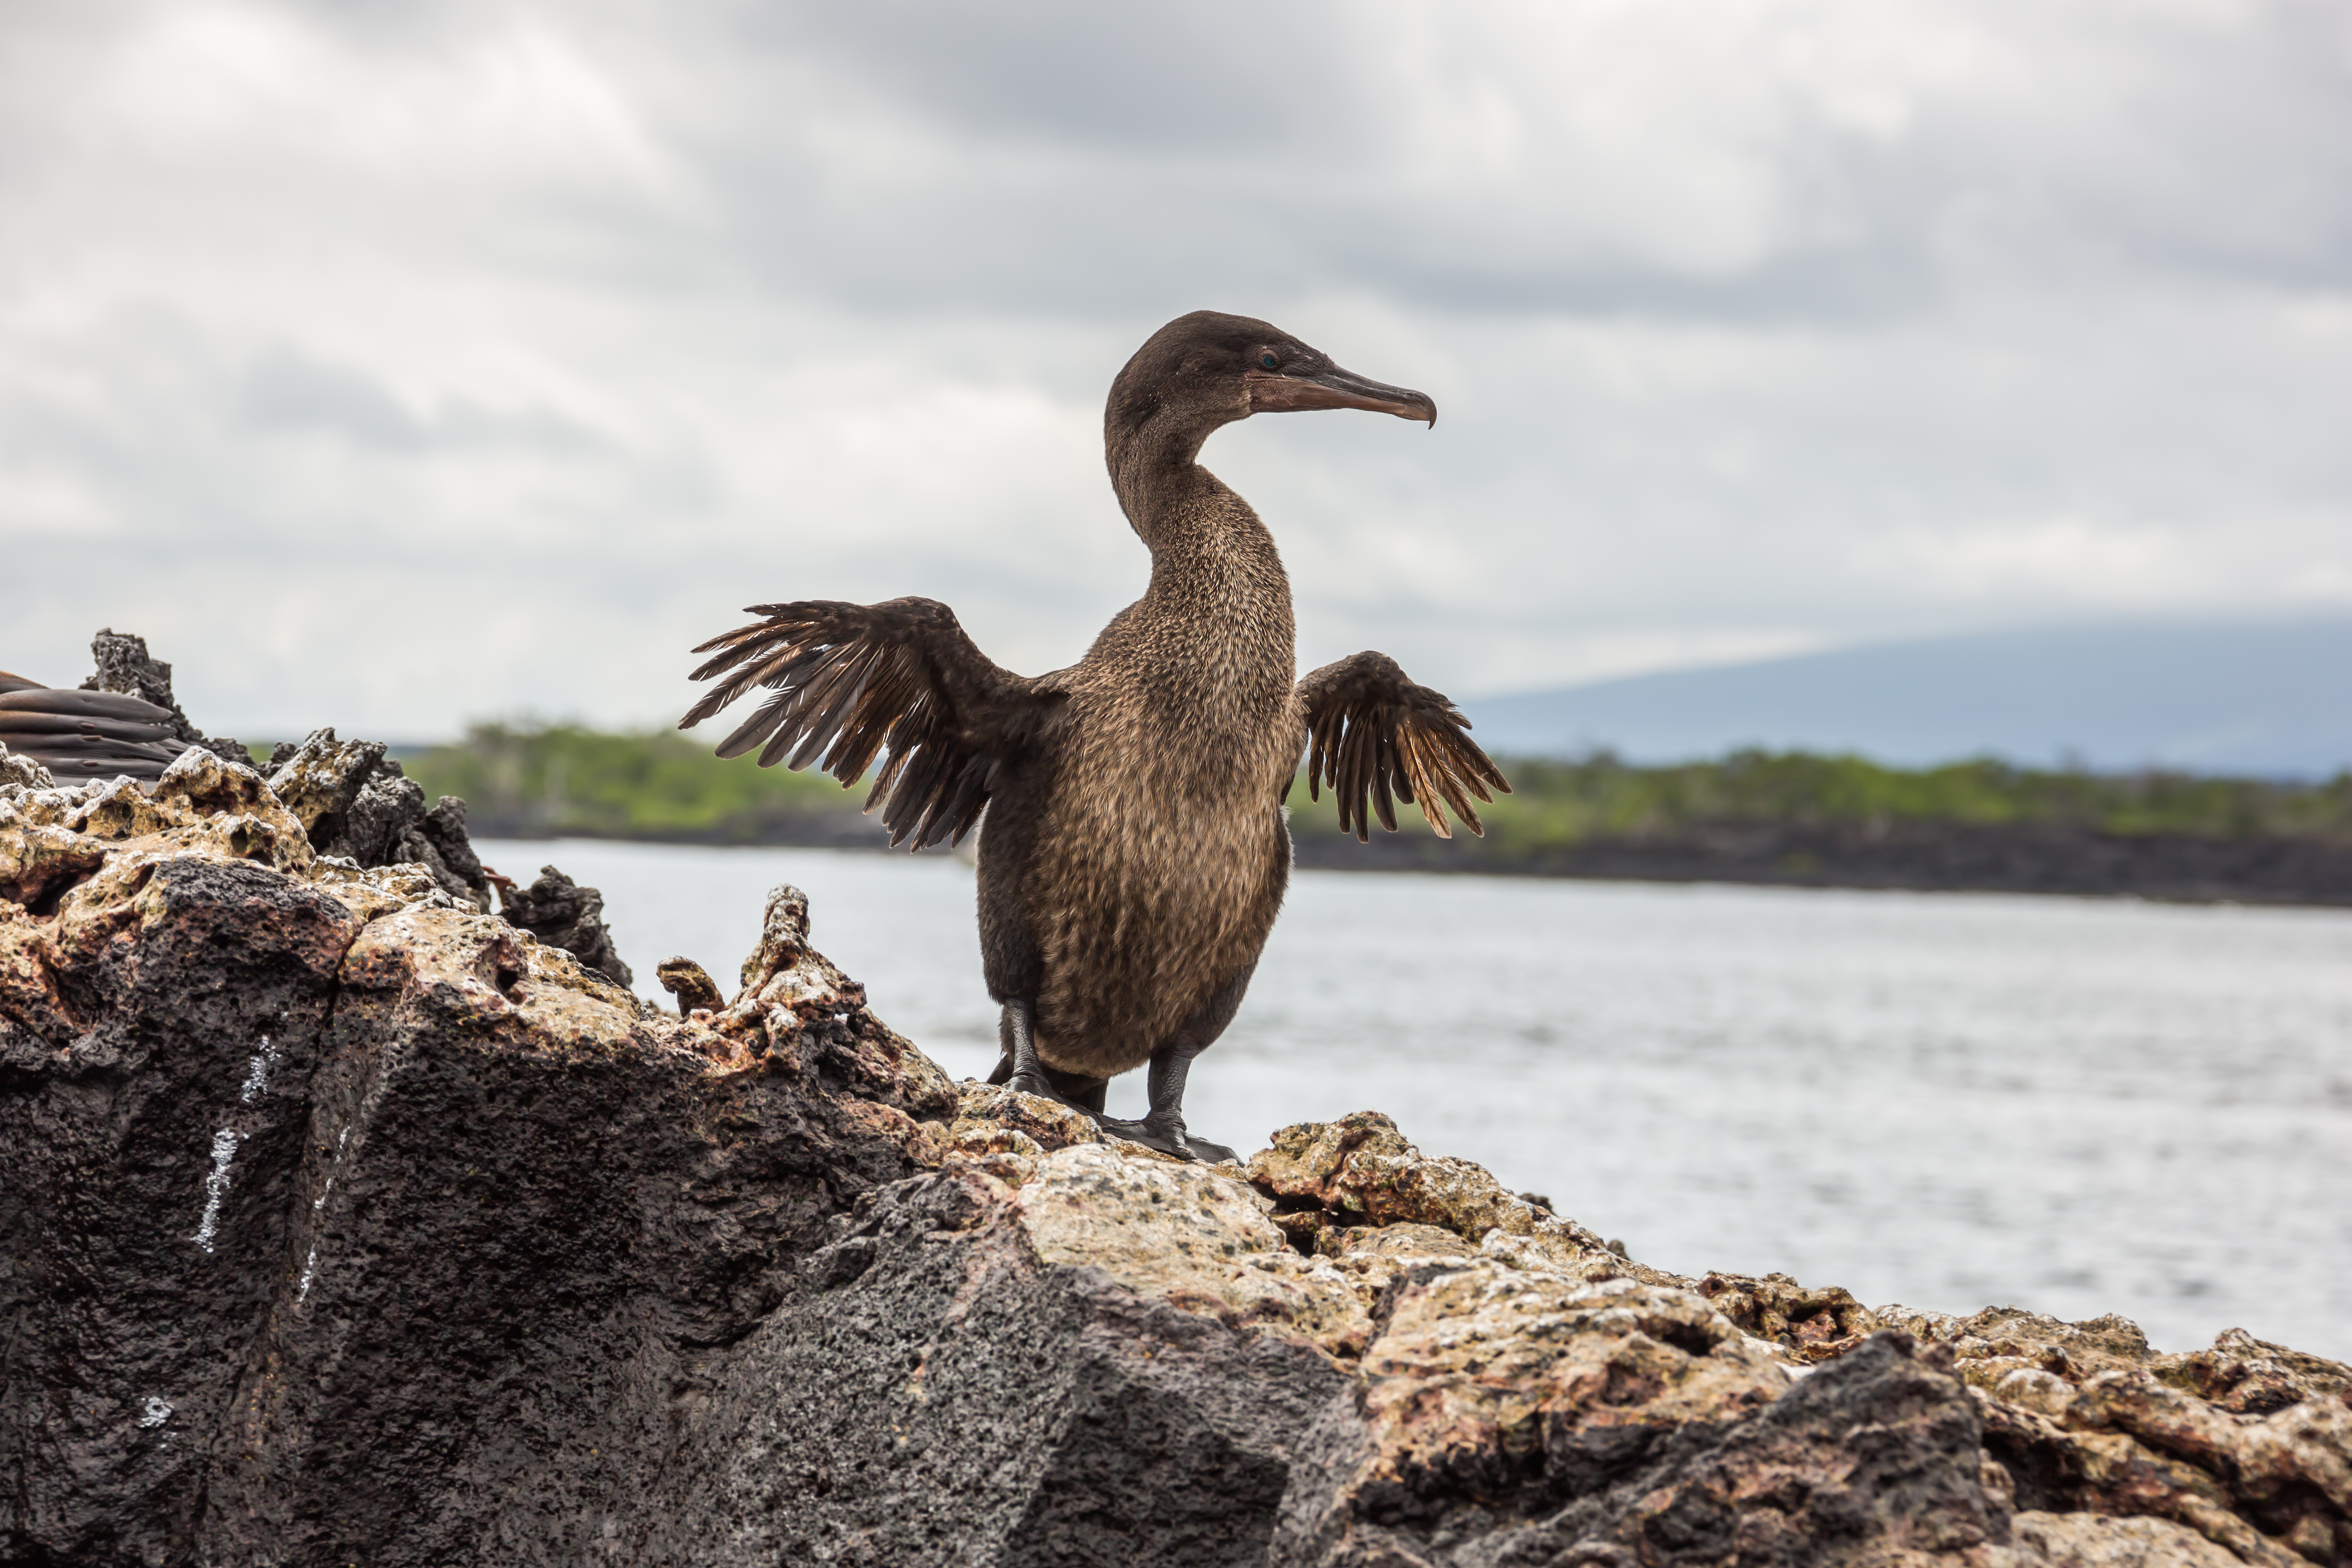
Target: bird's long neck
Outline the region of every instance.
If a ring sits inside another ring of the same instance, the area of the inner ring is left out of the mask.
[[[1249,504],[1196,460],[1202,441],[1198,438],[1114,443],[1108,455],[1114,487],[1131,525],[1152,551],[1150,586],[1138,608],[1154,627],[1154,637],[1171,661],[1191,654],[1188,674],[1201,700],[1255,716],[1280,708],[1295,678],[1295,637],[1290,587],[1273,537]]]

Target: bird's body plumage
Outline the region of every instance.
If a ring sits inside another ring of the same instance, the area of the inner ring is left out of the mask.
[[[1271,533],[1246,502],[1195,460],[1209,433],[1253,412],[1349,405],[1434,419],[1426,397],[1357,379],[1263,321],[1198,312],[1162,328],[1119,374],[1106,408],[1106,458],[1122,510],[1153,555],[1149,589],[1107,626],[1077,665],[1034,679],[1005,672],[981,655],[943,605],[914,598],[866,606],[818,602],[754,606],[766,619],[712,641],[696,679],[725,677],[682,721],[694,724],[756,686],[776,692],[719,751],[824,767],[848,784],[887,749],[874,796],[897,843],[959,838],[987,810],[978,862],[983,967],[991,994],[1007,1006],[1006,1072],[1033,1038],[1035,1058],[1070,1081],[1098,1081],[1153,1062],[1155,1129],[1172,1120],[1179,1147],[1183,1067],[1232,1017],[1282,903],[1291,859],[1283,799],[1312,736],[1308,785],[1338,788],[1342,825],[1364,833],[1368,808],[1393,828],[1391,794],[1418,803],[1443,834],[1442,795],[1476,830],[1466,796],[1509,786],[1464,732],[1467,724],[1441,694],[1412,685],[1384,655],[1360,654],[1297,679],[1290,586]],[[1163,1108],[1162,1068],[1172,1063],[1172,1101]]]
[[[982,875],[1016,896],[983,900],[984,918],[1025,923],[1036,955],[1036,1039],[1043,1060],[1063,1071],[1105,1078],[1139,1067],[1213,995],[1255,962],[1279,910],[1290,858],[1280,801],[1305,740],[1294,690],[1295,653],[1289,586],[1269,532],[1238,496],[1199,469],[1199,483],[1162,502],[1182,514],[1160,531],[1150,591],[1108,625],[1066,679],[1067,691],[1034,835],[1019,836],[997,856],[993,821],[982,840]],[[991,988],[1002,997],[1021,993],[1025,975],[990,973]],[[1009,934],[1000,946],[1017,952],[1022,938]]]

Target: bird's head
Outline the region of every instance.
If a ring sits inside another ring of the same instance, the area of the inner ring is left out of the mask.
[[[1140,347],[1114,381],[1106,411],[1106,436],[1114,447],[1154,431],[1181,442],[1190,438],[1192,455],[1217,426],[1260,413],[1350,408],[1371,410],[1434,425],[1434,401],[1423,393],[1372,381],[1338,366],[1329,356],[1264,321],[1203,310],[1179,317],[1158,331]]]

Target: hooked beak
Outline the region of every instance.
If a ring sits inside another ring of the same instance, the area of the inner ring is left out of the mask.
[[[1334,366],[1304,375],[1251,370],[1245,373],[1251,413],[1353,408],[1385,413],[1402,418],[1423,421],[1433,428],[1435,411],[1433,400],[1422,392],[1380,384]]]

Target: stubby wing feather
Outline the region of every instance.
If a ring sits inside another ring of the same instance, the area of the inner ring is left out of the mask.
[[[960,841],[979,819],[1010,734],[1039,700],[1038,684],[999,668],[981,654],[944,604],[911,596],[872,605],[824,601],[753,605],[747,612],[765,618],[706,642],[693,651],[714,654],[692,676],[719,681],[679,722],[691,728],[757,687],[774,693],[716,748],[723,759],[759,751],[758,763],[803,769],[814,763],[848,787],[887,752],[865,808],[880,806],[892,845]]]
[[[1445,805],[1479,837],[1484,827],[1469,801],[1491,802],[1491,789],[1510,793],[1503,774],[1467,734],[1471,723],[1442,693],[1412,682],[1393,659],[1369,650],[1314,670],[1297,686],[1308,732],[1307,775],[1311,799],[1328,783],[1334,792],[1341,828],[1367,842],[1371,814],[1390,831],[1396,830],[1395,799],[1417,805],[1438,836],[1450,838]]]

